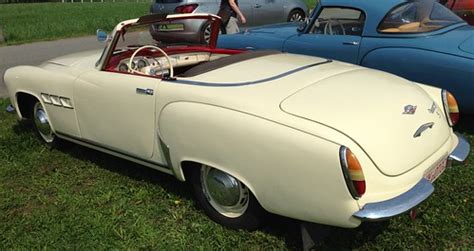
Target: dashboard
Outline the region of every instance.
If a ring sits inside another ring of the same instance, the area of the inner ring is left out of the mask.
[[[121,60],[117,66],[115,70],[119,72],[126,72],[130,73],[134,72],[139,73],[146,75],[153,76],[165,76],[169,74],[169,70],[170,68],[168,60],[163,56],[159,57],[145,56],[135,56],[130,66],[130,58],[126,58]],[[169,57],[173,68],[177,68],[182,67],[195,65],[222,57],[227,55],[216,54],[212,55],[209,53],[197,52],[195,53],[187,53],[171,55]]]

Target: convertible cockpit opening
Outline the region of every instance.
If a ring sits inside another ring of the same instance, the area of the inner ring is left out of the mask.
[[[154,46],[150,45],[139,51],[139,48],[135,48],[113,56],[109,62],[107,67],[107,71],[122,73],[142,75],[151,77],[164,78],[169,77],[171,72],[171,67],[173,70],[173,76],[179,76],[196,66],[222,58],[241,53],[243,51],[233,50],[223,50],[219,49],[211,50],[203,48],[162,48],[161,50],[166,53],[166,56]]]
[[[136,20],[131,20],[116,28],[113,41],[111,42],[107,57],[102,68],[106,71],[167,79],[172,79],[176,76],[195,75],[200,72],[208,71],[214,67],[211,65],[203,66],[192,71],[191,69],[202,64],[207,64],[216,60],[244,52],[243,50],[233,50],[219,49],[215,48],[218,33],[220,24],[220,18],[216,16],[208,14],[201,15],[154,15],[146,16]],[[211,24],[211,34],[209,43],[201,39],[199,34],[188,36],[197,38],[194,40],[178,41],[169,38],[175,33],[185,32],[185,22],[182,20],[189,19],[202,19]],[[228,60],[228,63],[256,57],[260,54],[256,53]],[[166,36],[160,35],[156,34],[166,34]],[[179,21],[183,21],[182,25]]]

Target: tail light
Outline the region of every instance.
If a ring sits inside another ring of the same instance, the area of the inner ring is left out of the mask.
[[[179,6],[175,8],[175,13],[183,14],[192,13],[193,13],[198,6],[198,4],[188,4],[190,5],[185,5]]]
[[[342,169],[346,183],[347,187],[351,194],[354,199],[358,199],[364,195],[366,190],[366,184],[364,174],[361,166],[355,155],[351,151],[349,148],[342,146],[340,149],[340,157]]]
[[[451,127],[455,125],[459,122],[460,117],[459,114],[459,110],[457,102],[454,96],[449,92],[443,89],[442,94],[442,95],[444,107],[448,122]]]

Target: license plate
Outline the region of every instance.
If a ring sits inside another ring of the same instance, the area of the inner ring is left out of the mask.
[[[180,31],[184,31],[184,24],[158,24],[157,30],[163,32],[169,32]]]
[[[444,158],[443,160],[436,165],[431,168],[425,173],[424,177],[432,183],[443,173],[446,168],[447,164],[447,158]]]

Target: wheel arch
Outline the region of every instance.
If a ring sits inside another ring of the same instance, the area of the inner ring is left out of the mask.
[[[41,102],[44,107],[44,105],[41,99],[35,94],[31,92],[23,90],[15,92],[15,98],[16,102],[15,106],[17,109],[18,115],[19,115],[21,119],[27,119],[32,117],[32,108],[36,100],[37,101]]]
[[[255,190],[251,183],[243,177],[239,175],[232,170],[219,165],[219,164],[213,162],[198,158],[193,158],[189,157],[184,159],[180,163],[180,171],[182,174],[182,181],[187,181],[189,178],[190,170],[194,168],[199,168],[203,165],[206,165],[218,170],[226,173],[232,176],[237,179],[247,187],[255,197],[259,204],[263,206],[256,194]]]

